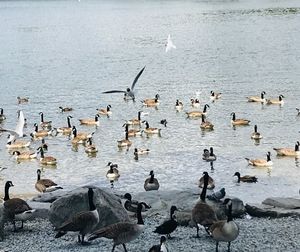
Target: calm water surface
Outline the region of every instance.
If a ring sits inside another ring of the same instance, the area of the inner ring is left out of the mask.
[[[88,157],[81,146],[74,152],[68,138],[62,136],[46,139],[49,146],[48,154],[58,158],[57,168],[43,168],[43,175],[68,188],[92,182],[110,188],[105,176],[107,169],[106,164],[110,161],[118,163],[121,176],[114,188],[130,192],[143,191],[143,184],[150,170],[154,170],[163,190],[197,188],[197,180],[206,169],[215,180],[217,188],[225,187],[229,195],[235,195],[247,201],[258,202],[268,196],[298,196],[300,176],[298,161],[293,158],[277,158],[272,147],[292,147],[299,138],[299,121],[295,108],[300,105],[300,62],[300,1],[294,1],[83,1],[0,1],[0,105],[8,119],[0,126],[14,129],[16,122],[16,111],[22,109],[28,121],[27,133],[33,132],[33,123],[39,122],[39,112],[43,110],[46,120],[52,120],[55,127],[65,126],[67,114],[59,113],[58,106],[70,106],[74,108],[72,122],[80,131],[95,132],[93,139],[99,150],[95,158]],[[9,168],[0,172],[0,189],[8,179],[15,184],[12,194],[35,194],[36,169],[41,167],[36,160],[17,164],[6,148],[6,133],[0,137],[0,165]],[[163,117],[169,121],[167,127],[162,129],[162,136],[132,138],[133,146],[127,151],[118,149],[116,141],[124,137],[122,126],[125,120],[138,116],[136,112],[142,109],[140,100],[153,97],[156,93],[160,93],[161,103],[158,109],[143,108],[144,112],[149,112],[147,119],[152,127],[164,127],[158,123]],[[207,118],[215,124],[215,130],[211,132],[201,132],[198,120],[187,120],[184,112],[192,110],[189,104],[189,99],[198,95],[202,106],[207,102],[210,106]],[[121,94],[104,95],[100,92],[111,89],[124,89],[131,84],[135,76],[145,64],[146,68],[137,85],[137,103],[124,102]],[[79,126],[78,118],[94,117],[97,108],[106,106],[111,103],[113,114],[111,118],[102,117],[100,128]],[[260,94],[264,90],[269,98],[284,94],[286,103],[283,107],[246,103],[246,96]],[[249,167],[244,158],[264,158],[267,151],[272,151],[273,169]],[[232,176],[236,170],[242,174],[257,175],[259,183],[255,184],[237,184]],[[251,126],[233,129],[230,123],[230,114],[234,110],[238,117],[251,119]],[[210,164],[202,161],[202,149],[214,146],[217,159],[211,171]],[[151,153],[137,161],[133,159],[133,147],[150,147]],[[259,145],[255,145],[250,136],[255,123],[264,137]],[[177,49],[165,54],[164,47],[168,34],[171,34]],[[216,103],[210,103],[209,94],[212,89],[224,94]],[[176,113],[174,106],[176,99],[182,100],[185,105],[183,112]],[[29,104],[17,105],[16,96],[30,96]],[[33,142],[32,149],[36,149],[40,142]]]

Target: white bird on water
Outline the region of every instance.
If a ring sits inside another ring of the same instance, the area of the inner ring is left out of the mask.
[[[171,39],[171,37],[169,33],[166,45],[166,52],[170,51],[172,48],[175,49],[176,49],[176,47],[173,43]]]

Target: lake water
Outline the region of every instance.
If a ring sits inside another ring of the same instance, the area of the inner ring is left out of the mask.
[[[143,191],[143,184],[150,170],[154,170],[162,190],[197,188],[197,181],[206,169],[215,180],[217,188],[225,187],[228,194],[237,196],[248,202],[258,202],[269,196],[299,196],[300,166],[295,158],[278,158],[272,147],[292,147],[299,138],[299,127],[300,119],[295,108],[300,106],[300,62],[300,1],[291,1],[139,1],[0,1],[0,104],[7,118],[0,126],[6,128],[14,128],[16,124],[16,111],[22,109],[28,121],[27,135],[33,131],[33,124],[39,121],[39,112],[43,110],[46,120],[52,120],[54,127],[65,126],[68,113],[60,114],[58,106],[70,106],[74,108],[72,122],[80,131],[95,132],[93,139],[99,150],[95,158],[88,157],[81,146],[75,152],[68,137],[59,136],[47,139],[49,150],[47,154],[58,158],[58,164],[55,168],[43,167],[43,177],[50,178],[66,188],[92,183],[111,188],[105,176],[108,162],[118,163],[121,177],[115,184],[116,189],[133,192]],[[6,148],[6,133],[0,137],[0,165],[9,168],[0,172],[0,188],[4,188],[5,180],[12,180],[16,186],[10,191],[14,194],[31,195],[35,193],[36,170],[41,167],[37,161],[17,163]],[[146,118],[152,127],[163,127],[161,137],[135,137],[129,151],[117,149],[117,140],[124,138],[122,126],[125,120],[134,118],[141,109],[149,114]],[[200,120],[187,120],[184,112],[193,110],[188,101],[197,94],[201,102],[201,110],[205,103],[209,103],[208,119],[214,123],[215,131],[203,132],[199,129]],[[136,86],[137,102],[124,102],[121,94],[100,94],[111,89],[124,89],[131,84],[136,74],[146,64],[146,68]],[[94,117],[97,107],[112,106],[113,115],[109,118],[101,116],[99,128],[79,126],[78,118]],[[248,103],[245,96],[258,95],[265,90],[268,97],[286,96],[284,107]],[[249,167],[244,158],[265,158],[266,151],[271,151],[274,164],[272,169]],[[230,123],[230,114],[233,110],[239,117],[251,119],[251,126],[233,129]],[[237,184],[233,174],[237,172],[258,176],[258,184]],[[212,171],[209,163],[202,161],[202,150],[210,146],[214,147],[217,158]],[[150,108],[142,108],[140,100],[153,97],[156,93],[160,94],[161,102],[157,110]],[[136,161],[133,157],[133,147],[145,147],[151,150],[150,154]],[[255,123],[264,137],[259,145],[255,145],[250,136]],[[165,44],[169,33],[178,49],[165,53]],[[222,98],[213,104],[209,98],[211,89],[222,93]],[[176,113],[174,106],[176,99],[184,101],[184,111]],[[29,96],[31,101],[27,104],[17,104],[16,96]],[[166,128],[158,122],[165,117],[168,123]],[[33,150],[38,147],[39,141],[31,144]]]

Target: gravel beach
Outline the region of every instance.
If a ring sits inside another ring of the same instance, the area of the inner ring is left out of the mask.
[[[300,219],[289,217],[287,218],[271,219],[267,218],[235,219],[240,228],[240,233],[237,239],[231,244],[231,251],[300,251]],[[70,233],[58,239],[54,239],[55,233],[50,222],[46,220],[37,219],[37,220],[26,222],[24,226],[24,230],[14,233],[11,225],[6,224],[5,229],[5,240],[0,243],[0,251],[20,252],[29,251],[98,251],[111,251],[112,247],[112,241],[104,238],[98,239],[85,246],[77,244],[77,235],[74,233]],[[213,239],[209,237],[203,228],[200,233],[200,238],[195,238],[196,228],[184,227],[180,226],[172,235],[173,238],[167,241],[169,251],[182,251],[186,252],[207,251],[215,251],[215,243]],[[132,252],[143,251],[147,252],[152,245],[159,243],[160,236],[152,232],[156,226],[160,224],[166,216],[145,217],[145,232],[137,239],[127,244],[127,249]],[[220,243],[219,251],[227,251],[227,243]],[[121,245],[114,251],[124,251]]]

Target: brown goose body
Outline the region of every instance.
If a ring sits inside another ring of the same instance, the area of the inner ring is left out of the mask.
[[[60,189],[64,189],[56,184],[56,183],[49,179],[41,179],[41,171],[39,168],[37,171],[37,180],[35,184],[35,186],[36,190],[42,193],[49,192],[51,192]]]
[[[205,116],[207,113],[207,108],[209,108],[209,106],[210,105],[206,104],[205,103],[203,111],[194,111],[186,112],[188,118],[198,118],[202,117],[203,114]]]
[[[106,109],[101,108],[103,109],[97,109],[98,112],[97,113],[101,115],[104,115],[108,117],[112,114],[111,107],[111,105],[108,105],[106,108]]]
[[[239,172],[237,172],[233,175],[238,177],[238,183],[241,182],[246,182],[250,183],[254,182],[255,183],[257,182],[257,178],[254,176],[247,175],[241,176]]]
[[[299,146],[300,144],[298,140],[295,145],[295,146],[294,150],[293,148],[273,148],[273,150],[275,150],[278,156],[283,156],[296,157],[300,156]]]
[[[14,154],[17,161],[30,160],[35,159],[37,157],[37,153],[33,152],[24,152],[20,153],[19,151],[14,151],[13,154],[13,156]]]
[[[7,143],[6,146],[8,149],[18,149],[25,148],[30,146],[31,142],[29,141],[25,142],[27,141],[17,140],[13,140],[15,141],[9,142]]]
[[[46,129],[51,129],[51,127],[52,121],[44,121],[44,116],[43,112],[41,112],[39,113],[41,118],[40,120],[40,124],[41,128]]]
[[[201,116],[202,121],[200,125],[200,128],[206,130],[213,130],[214,126],[213,124],[205,119],[205,115],[203,113]]]
[[[71,107],[64,107],[60,106],[59,108],[61,111],[62,112],[68,112],[73,111],[73,108]]]
[[[160,102],[159,99],[159,95],[157,94],[156,93],[155,98],[151,99],[146,99],[142,101],[143,105],[149,107],[154,107],[158,106]]]
[[[51,156],[45,156],[44,154],[44,150],[41,146],[40,148],[39,146],[38,151],[39,152],[41,157],[40,158],[40,164],[45,165],[56,165],[57,163],[57,159]]]
[[[233,126],[237,126],[241,125],[241,126],[245,125],[249,125],[250,121],[251,120],[243,119],[237,119],[235,113],[233,112],[231,113],[232,117],[231,123]]]
[[[37,123],[34,124],[35,129],[33,133],[31,133],[31,136],[33,136],[33,138],[41,138],[51,135],[53,131],[51,130],[39,130],[38,127]]]
[[[116,246],[122,244],[125,251],[127,251],[126,246],[125,244],[135,239],[143,232],[144,228],[144,224],[141,213],[142,209],[142,206],[145,204],[142,202],[138,203],[137,214],[137,220],[138,220],[137,224],[132,223],[128,222],[120,222],[109,225],[98,230],[97,230],[90,235],[88,241],[103,237],[114,240],[113,241],[113,245],[112,252],[114,252]]]
[[[206,175],[206,174],[202,176],[199,180],[199,187],[202,188],[204,187],[204,176],[206,176],[208,175],[208,182],[207,189],[211,189],[215,188],[215,183],[212,177],[211,178],[208,174]],[[206,171],[205,173],[207,173]]]
[[[273,165],[273,163],[270,158],[270,152],[268,152],[267,155],[267,159],[253,159],[245,158],[247,161],[249,165],[251,165],[259,167],[268,167]]]
[[[266,101],[265,96],[266,92],[264,91],[262,91],[260,96],[254,96],[246,97],[249,103],[250,102],[258,102],[265,103]]]
[[[215,222],[217,221],[216,213],[215,212],[212,207],[208,205],[205,201],[207,187],[208,185],[208,174],[206,173],[202,175],[204,175],[204,184],[200,197],[200,201],[196,204],[192,210],[192,221],[195,223],[197,231],[197,237],[199,237],[199,225],[204,226],[205,230],[207,231],[210,226]]]
[[[89,134],[84,132],[77,132],[77,130],[75,126],[73,126],[72,129],[73,138],[71,142],[73,142],[71,143],[75,145],[78,144],[84,143],[90,138],[92,138],[92,135],[95,133],[93,132]]]
[[[284,99],[283,101],[284,96],[283,95],[279,95],[278,99],[267,99],[266,101],[267,105],[273,105],[271,104],[278,105],[284,105]]]
[[[92,125],[99,126],[100,124],[99,119],[99,115],[97,114],[94,119],[90,118],[84,119],[79,119],[80,123],[80,124],[85,125]]]
[[[61,127],[57,128],[57,132],[60,133],[67,135],[70,135],[72,132],[72,127],[70,119],[72,118],[72,116],[68,116],[67,119],[67,126],[65,127]]]
[[[161,129],[159,128],[150,127],[148,122],[147,121],[143,121],[143,122],[145,125],[145,129],[142,131],[145,132],[147,134],[156,134],[160,135]]]
[[[258,140],[262,139],[262,135],[257,131],[257,125],[254,126],[254,131],[251,135],[251,139]]]

